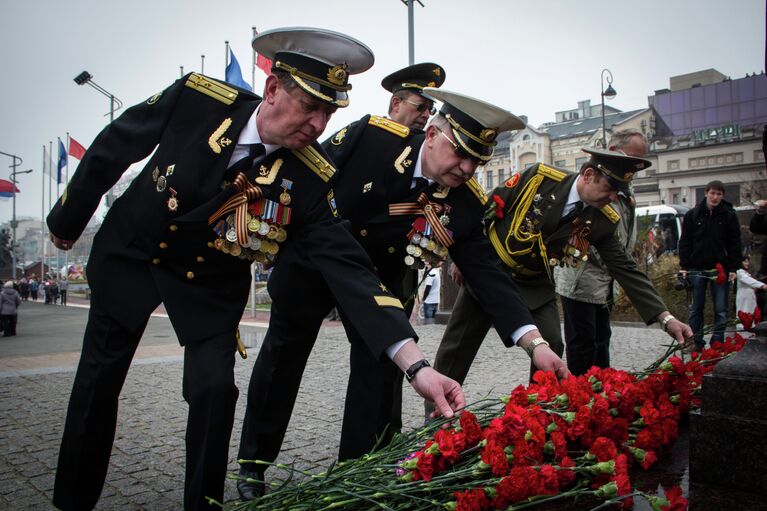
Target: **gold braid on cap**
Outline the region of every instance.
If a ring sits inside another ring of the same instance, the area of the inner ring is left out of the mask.
[[[494,140],[489,142],[482,139],[476,136],[463,128],[450,114],[446,114],[445,117],[453,128],[464,134],[471,139],[484,146],[489,147],[493,147],[498,143]],[[487,129],[483,130],[483,134],[487,132]]]
[[[300,71],[296,68],[278,60],[275,64],[276,68],[289,72],[298,82],[298,77],[329,87],[335,90],[346,92],[352,89],[352,85],[350,84],[342,85],[330,82],[331,81],[324,80],[318,77],[307,74]],[[331,71],[336,69],[336,65]]]
[[[413,88],[421,90],[423,90],[424,86],[418,84],[406,82],[402,83],[401,82],[401,86],[407,88]]]

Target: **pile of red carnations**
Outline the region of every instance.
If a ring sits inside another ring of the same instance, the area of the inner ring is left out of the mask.
[[[392,444],[357,460],[337,464],[325,473],[306,476],[300,484],[283,486],[259,500],[234,506],[229,509],[355,509],[392,509],[476,511],[493,510],[519,510],[558,501],[578,510],[616,505],[631,508],[633,497],[647,498],[653,510],[687,510],[687,502],[679,487],[666,489],[662,495],[652,495],[634,489],[628,472],[633,465],[647,470],[677,438],[681,416],[699,406],[699,392],[704,374],[712,370],[717,362],[744,347],[744,339],[738,335],[686,359],[671,355],[677,348],[673,348],[647,371],[634,375],[620,370],[593,368],[585,375],[559,381],[550,373],[538,372],[529,387],[519,386],[500,402],[483,401],[463,411],[457,424],[441,429],[436,425],[419,432],[397,437]],[[290,472],[289,467],[275,465]]]

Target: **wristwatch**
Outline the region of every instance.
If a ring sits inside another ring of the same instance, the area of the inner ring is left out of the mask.
[[[405,372],[405,376],[408,382],[412,381],[415,377],[418,372],[425,367],[430,367],[430,363],[425,359],[421,359],[410,366]]]
[[[544,338],[540,337],[536,337],[530,342],[528,346],[524,348],[530,358],[533,358],[533,353],[536,347],[543,344],[549,347],[549,344]]]
[[[660,321],[661,327],[665,333],[666,331],[667,333],[667,326],[669,322],[676,319],[673,315],[669,314],[662,319]]]

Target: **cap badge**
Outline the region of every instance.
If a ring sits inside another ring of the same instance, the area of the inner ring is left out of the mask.
[[[433,69],[433,72],[435,76],[440,76],[441,74],[441,69],[438,67]]]
[[[492,128],[486,128],[481,131],[480,136],[481,139],[488,142],[493,141],[497,135],[497,130]]]
[[[428,84],[428,87],[437,87],[436,82],[432,81],[431,80]]]
[[[626,172],[623,176],[623,180],[625,181],[629,181],[633,176],[634,173],[632,172]]]
[[[343,65],[337,65],[329,69],[327,76],[328,81],[336,85],[345,85],[346,81],[348,75],[345,64]]]

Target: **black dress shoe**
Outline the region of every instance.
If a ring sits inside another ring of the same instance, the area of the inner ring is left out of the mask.
[[[237,479],[237,489],[242,500],[249,501],[258,498],[263,497],[265,490],[264,476],[263,472],[253,472],[240,467],[239,476],[244,479]],[[244,478],[259,480],[257,481],[251,481]]]

